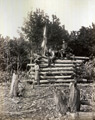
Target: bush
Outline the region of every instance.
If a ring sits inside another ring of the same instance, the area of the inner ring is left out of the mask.
[[[10,81],[12,76],[10,73],[4,71],[0,71],[0,83]]]
[[[88,60],[90,61],[86,63],[85,66],[86,73],[88,77],[88,80],[94,80],[95,76],[95,58],[91,59],[93,60]]]

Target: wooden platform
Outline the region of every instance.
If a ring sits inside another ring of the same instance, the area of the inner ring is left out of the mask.
[[[51,64],[50,68],[49,66],[48,68],[48,59],[46,57],[42,57],[40,61],[39,68],[40,66],[40,72],[39,70],[40,77],[40,81],[41,85],[43,83],[52,83],[50,82],[59,83],[68,83],[74,81],[74,79],[72,77],[73,74],[75,69],[75,66],[80,67],[81,64],[85,61],[89,60],[89,58],[87,57],[82,57],[76,56],[73,58],[72,56],[72,59],[62,59],[64,60],[59,59],[55,60],[55,64]],[[30,75],[29,75],[30,77],[30,81],[33,82],[35,77],[35,67],[34,69],[35,64],[33,63],[29,63],[31,64],[26,65],[31,67],[30,71]],[[35,82],[36,84],[36,81]]]

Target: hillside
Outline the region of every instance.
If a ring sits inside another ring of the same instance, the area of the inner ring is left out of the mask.
[[[0,120],[29,120],[27,119],[32,120],[54,120],[52,119],[58,120],[60,118],[59,114],[56,110],[56,107],[54,102],[52,89],[52,85],[47,85],[35,86],[35,89],[32,89],[32,85],[29,84],[24,82],[23,84],[25,85],[25,92],[23,97],[19,97],[12,99],[9,97],[10,83],[8,83],[0,85],[0,103],[1,107],[0,110],[1,116],[0,114],[1,119]],[[91,101],[92,97],[92,93],[91,84],[88,84],[84,85],[80,84],[79,86],[81,94],[81,98],[82,100],[84,99],[90,101]],[[69,90],[68,85],[61,84],[56,86],[63,91],[65,91],[67,99],[69,96]],[[92,111],[92,107],[91,106],[83,105],[85,106],[81,106],[81,112],[90,112]]]

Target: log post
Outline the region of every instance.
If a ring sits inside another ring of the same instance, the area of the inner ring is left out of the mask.
[[[18,76],[16,72],[14,72],[12,78],[11,87],[10,92],[10,96],[13,97],[17,97],[18,85]]]
[[[80,90],[78,89],[76,79],[75,82],[73,82],[70,86],[70,91],[69,102],[69,106],[68,106],[70,110],[70,112],[76,112],[80,111]]]
[[[67,109],[67,101],[65,93],[60,90],[61,89],[54,88],[53,93],[54,91],[54,101],[56,106],[56,110],[62,115],[66,115]]]

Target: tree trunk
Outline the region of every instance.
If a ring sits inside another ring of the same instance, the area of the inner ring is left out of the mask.
[[[71,112],[75,112],[80,111],[80,90],[76,87],[78,86],[73,85],[75,84],[73,82],[70,87],[70,91],[69,102],[69,106],[67,107],[69,107]]]
[[[56,88],[54,88],[54,100],[56,107],[57,110],[61,115],[65,115],[67,111],[67,101],[66,96],[64,92],[61,92],[61,90]]]

